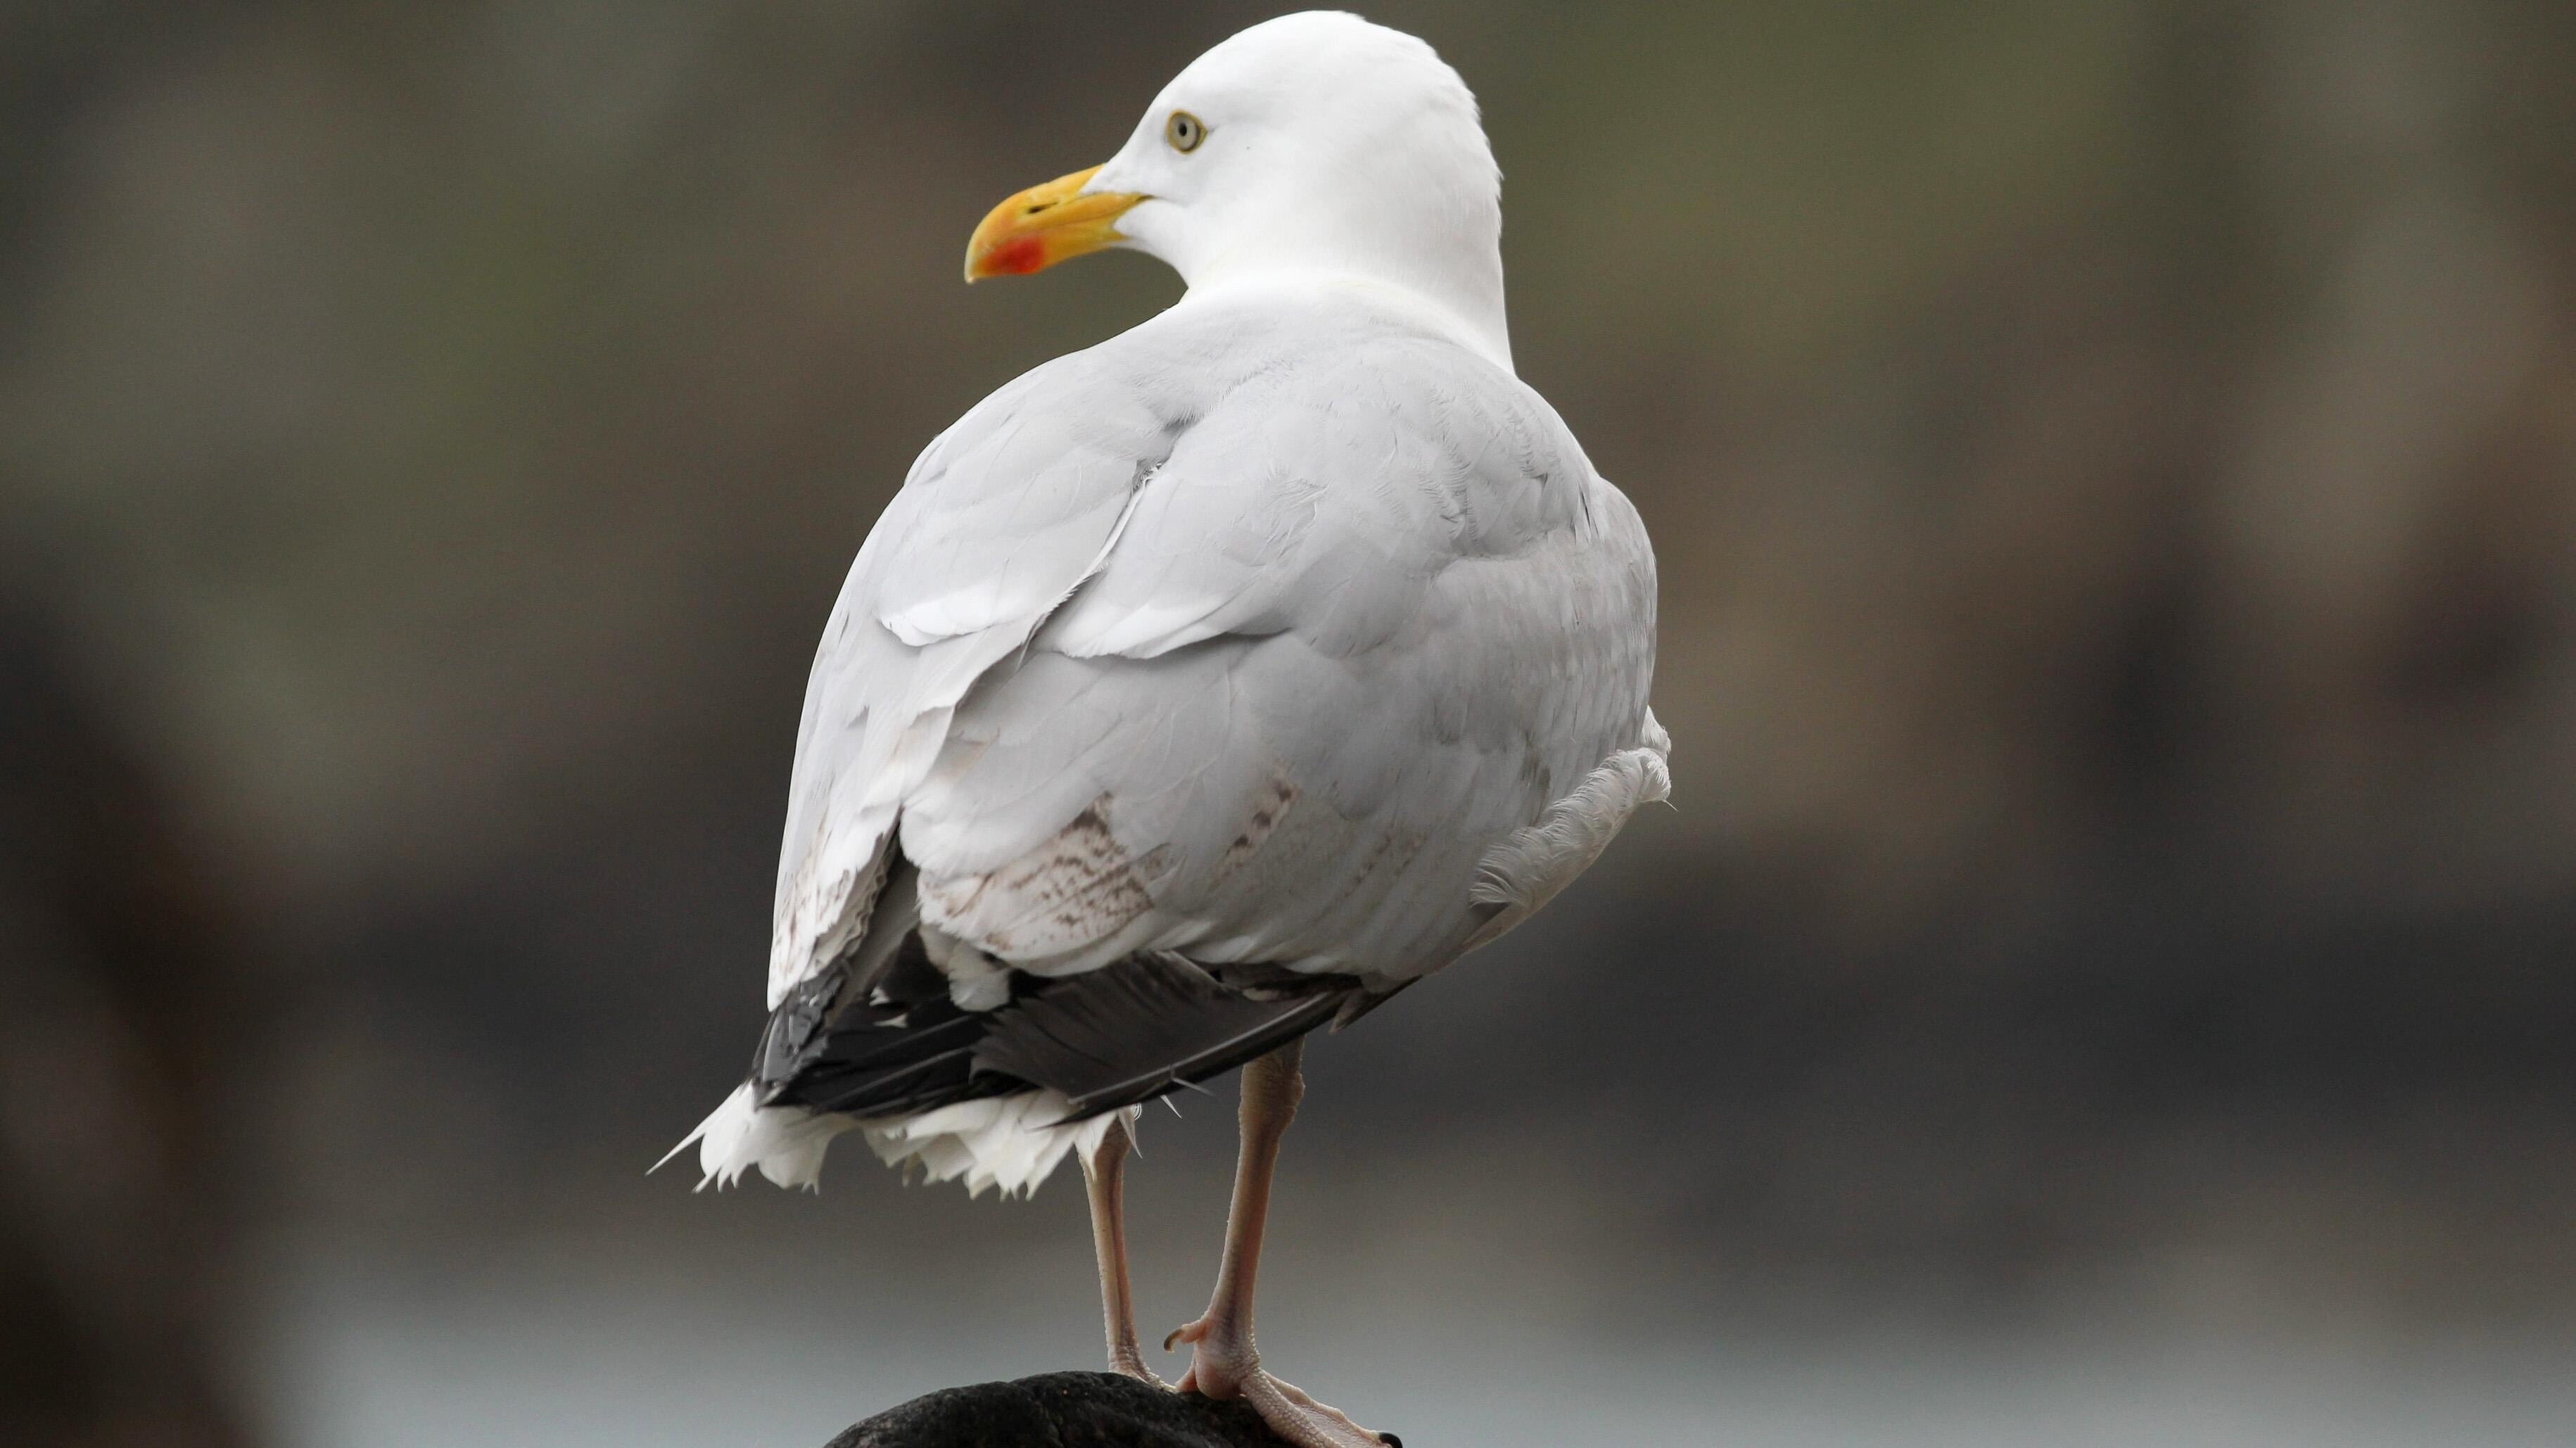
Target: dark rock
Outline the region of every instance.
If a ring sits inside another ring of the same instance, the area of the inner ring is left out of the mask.
[[[937,1391],[863,1421],[834,1439],[826,1448],[1285,1448],[1248,1404],[1156,1389],[1136,1380],[1104,1372],[1061,1372]]]

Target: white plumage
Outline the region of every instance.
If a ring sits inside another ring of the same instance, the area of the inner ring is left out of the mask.
[[[1019,194],[993,210],[968,244],[968,278],[1029,272],[1099,246],[1135,246],[1176,266],[1190,290],[1169,312],[1003,386],[929,446],[859,552],[819,648],[802,715],[776,900],[767,1025],[748,1080],[693,1132],[707,1180],[812,1185],[834,1136],[858,1128],[880,1158],[982,1191],[1028,1192],[1077,1152],[1089,1187],[1111,1368],[1148,1381],[1131,1309],[1120,1187],[1139,1103],[1241,1065],[1243,1143],[1220,1278],[1207,1313],[1166,1340],[1195,1345],[1181,1388],[1245,1400],[1298,1448],[1376,1448],[1382,1438],[1266,1373],[1253,1346],[1252,1296],[1277,1149],[1299,1098],[1302,1036],[1350,1019],[1522,921],[1595,861],[1637,806],[1666,796],[1668,741],[1646,705],[1654,660],[1655,562],[1639,517],[1511,365],[1500,269],[1498,175],[1464,83],[1421,42],[1340,14],[1266,21],[1207,53],[1166,88],[1110,163]]]
[[[1517,924],[1592,862],[1638,804],[1665,797],[1667,740],[1646,706],[1654,655],[1655,566],[1642,523],[1542,398],[1514,377],[1503,320],[1495,171],[1464,86],[1417,41],[1341,16],[1296,16],[1255,28],[1197,62],[1156,101],[1125,150],[1070,197],[1126,197],[1111,239],[1170,259],[1191,283],[1183,301],[1132,331],[1035,369],[992,394],[928,447],[860,550],[823,636],[802,715],[779,877],[767,1000],[773,1009],[865,944],[898,851],[911,867],[921,949],[961,1011],[995,1011],[1028,988],[1158,952],[1226,981],[1229,966],[1348,980],[1372,1002]],[[747,1083],[693,1133],[708,1179],[729,1183],[754,1166],[781,1184],[811,1184],[833,1134],[858,1125],[880,1156],[982,1189],[1028,1190],[1132,1107],[1068,1122],[1064,1095],[1026,1089],[866,1120],[762,1100]],[[1166,115],[1204,116],[1205,146],[1175,152]]]

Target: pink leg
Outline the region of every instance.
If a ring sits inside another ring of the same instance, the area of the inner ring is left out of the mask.
[[[1241,1075],[1241,1146],[1219,1278],[1207,1313],[1166,1338],[1166,1351],[1182,1341],[1196,1345],[1192,1365],[1178,1386],[1218,1399],[1241,1397],[1251,1403],[1274,1432],[1299,1448],[1381,1448],[1388,1441],[1260,1368],[1253,1332],[1253,1297],[1278,1149],[1303,1093],[1300,1040],[1246,1065]]]
[[[1089,1197],[1102,1294],[1110,1370],[1162,1387],[1166,1385],[1143,1364],[1134,1319],[1123,1219],[1123,1172],[1132,1141],[1124,1114],[1114,1117],[1097,1149],[1082,1160]]]

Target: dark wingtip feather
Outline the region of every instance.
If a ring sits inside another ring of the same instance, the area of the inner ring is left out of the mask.
[[[897,853],[866,935],[847,954],[788,993],[765,1027],[750,1078],[762,1104],[796,1105],[862,1117],[907,1114],[970,1099],[1049,1087],[1070,1100],[1069,1122],[1189,1088],[1327,1023],[1354,1019],[1378,1002],[1348,976],[1308,975],[1260,964],[1207,968],[1167,952],[1147,952],[1080,975],[1050,978],[1014,974],[1012,1000],[987,1012],[963,1010],[951,998],[948,979],[930,960],[921,940],[916,873]]]

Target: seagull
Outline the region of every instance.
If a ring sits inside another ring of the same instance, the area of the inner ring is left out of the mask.
[[[1025,1194],[1073,1155],[1087,1177],[1111,1368],[1149,1382],[1131,1310],[1121,1184],[1141,1105],[1242,1066],[1239,1157],[1218,1278],[1206,1313],[1164,1341],[1194,1349],[1179,1389],[1244,1400],[1300,1448],[1374,1446],[1382,1439],[1262,1369],[1253,1336],[1254,1285],[1277,1153],[1300,1098],[1303,1037],[1343,1025],[1521,922],[1592,864],[1637,807],[1667,797],[1669,740],[1647,707],[1655,650],[1656,567],[1640,517],[1511,364],[1500,253],[1499,173],[1468,87],[1426,42],[1343,13],[1306,12],[1259,23],[1214,47],[1170,81],[1111,160],[1011,196],[972,232],[966,280],[1032,273],[1104,247],[1144,251],[1180,273],[1186,296],[1136,328],[1008,382],[930,444],[863,544],[825,629],[802,710],[776,894],[765,1025],[748,1076],[691,1135],[707,1181],[813,1186],[831,1140],[854,1129],[888,1165]]]

